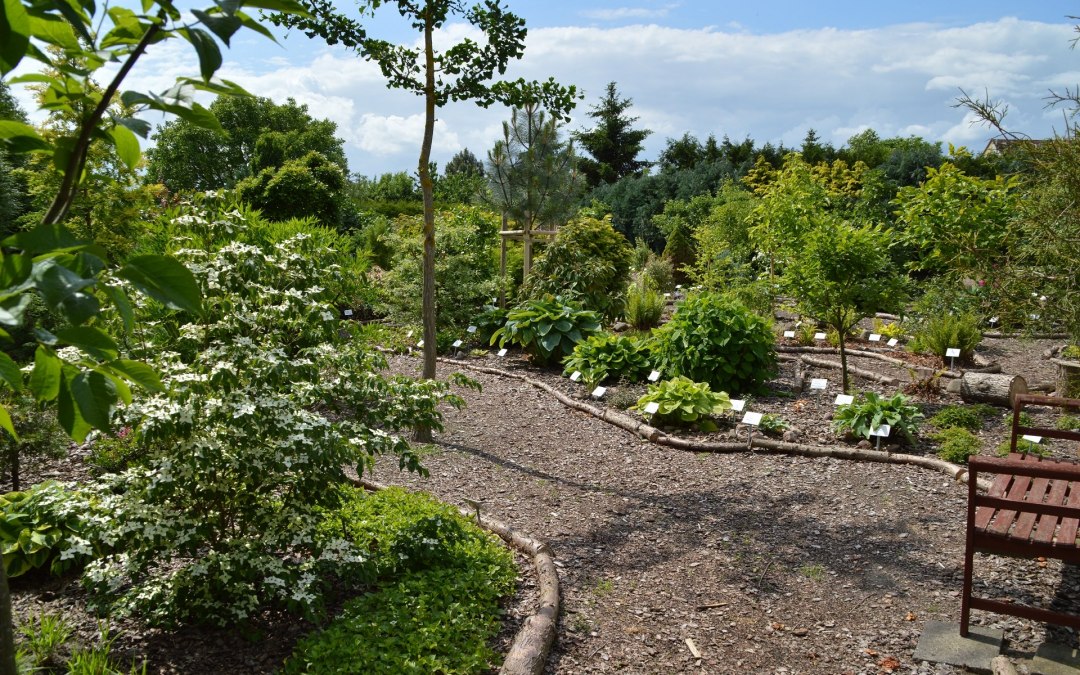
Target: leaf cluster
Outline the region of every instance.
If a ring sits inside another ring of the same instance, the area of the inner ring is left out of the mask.
[[[53,481],[47,481],[23,492],[11,492],[0,496],[0,550],[8,577],[16,577],[35,569],[44,568],[54,575],[60,575],[75,566],[85,563],[94,552],[84,537],[84,519],[79,507],[84,505],[71,489]]]
[[[983,443],[969,429],[958,426],[952,426],[935,433],[932,438],[940,444],[937,453],[940,458],[946,461],[962,464],[967,463],[968,457],[979,454]]]
[[[714,392],[707,383],[694,381],[684,376],[678,376],[649,385],[647,393],[639,399],[634,409],[642,412],[649,403],[658,403],[658,408],[653,417],[662,422],[687,424],[699,421],[708,416],[720,414],[731,408],[730,398],[726,392]],[[710,422],[706,425],[702,423],[701,428],[705,430],[715,430],[715,424]]]
[[[610,378],[617,378],[635,382],[643,380],[651,370],[651,342],[645,338],[615,334],[601,334],[592,336],[576,345],[571,355],[564,360],[564,374],[569,374],[575,371],[581,372],[584,382],[589,385],[595,386]]]
[[[538,299],[528,300],[520,306],[509,311],[504,325],[493,333],[489,343],[504,347],[507,343],[519,346],[532,355],[538,363],[545,364],[562,359],[572,354],[576,345],[601,330],[600,319],[596,312],[585,310],[559,296],[548,296]]]
[[[856,436],[869,439],[872,431],[884,424],[889,425],[893,434],[898,433],[900,437],[908,442],[912,442],[923,414],[917,406],[908,403],[908,398],[901,393],[897,393],[890,397],[882,397],[873,392],[860,393],[853,403],[839,406],[834,415],[834,428],[839,432],[849,432]]]
[[[982,335],[977,318],[972,314],[960,314],[946,313],[920,322],[916,327],[909,346],[915,352],[935,355],[944,359],[947,350],[951,348],[959,348],[961,361],[970,360],[982,339]]]
[[[962,428],[973,432],[981,430],[985,419],[996,415],[996,410],[991,406],[984,404],[976,404],[972,405],[950,405],[944,407],[931,417],[928,421],[939,429],[944,430],[955,427]]]

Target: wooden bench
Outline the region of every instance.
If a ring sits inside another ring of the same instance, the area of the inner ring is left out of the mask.
[[[971,609],[981,609],[1080,629],[1080,616],[972,595],[974,552],[1024,558],[1051,558],[1080,564],[1080,542],[1077,537],[1080,526],[1080,463],[1048,459],[1016,452],[1018,438],[1029,435],[1080,441],[1080,432],[1020,425],[1020,414],[1027,405],[1051,406],[1080,410],[1080,400],[1021,394],[1015,398],[1011,434],[1011,453],[1005,458],[974,456],[969,459],[969,491],[960,635],[968,636]],[[978,476],[982,471],[997,474],[985,496],[977,491]]]

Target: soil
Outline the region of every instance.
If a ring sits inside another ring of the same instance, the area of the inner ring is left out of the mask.
[[[548,673],[953,673],[955,668],[913,661],[913,652],[926,621],[959,622],[966,487],[942,474],[915,467],[749,453],[691,453],[654,445],[580,412],[571,411],[549,395],[520,381],[440,364],[440,376],[458,369],[480,382],[483,391],[461,390],[468,407],[446,412],[446,426],[425,458],[429,479],[400,473],[394,461],[379,462],[374,479],[421,489],[459,506],[475,499],[484,512],[551,545],[559,569],[563,609]],[[132,622],[114,622],[114,653],[126,658],[149,659],[149,673],[272,672],[309,625],[269,614],[244,630],[164,632],[145,629]],[[1080,573],[1058,563],[979,558],[975,575],[982,594],[1080,611]],[[826,392],[799,392],[794,362],[783,362],[771,395],[748,400],[747,409],[780,415],[803,442],[843,444],[830,429],[839,371],[811,369],[802,375],[830,379]],[[13,588],[17,618],[57,610],[75,621],[86,639],[97,633],[96,622],[84,612],[77,582],[19,579]],[[1068,629],[976,611],[972,622],[1005,630],[1008,654],[1021,670],[1041,642],[1078,646],[1077,634]],[[1031,382],[1055,380],[1056,370],[1041,353],[1061,341],[986,339],[979,354]],[[513,351],[506,357],[471,357],[465,362],[524,373],[581,399],[589,392],[553,371],[534,368]],[[536,597],[527,561],[521,559],[523,584],[510,605],[498,645],[505,649]],[[987,455],[1008,435],[1004,409],[979,432]],[[599,404],[625,408],[645,387],[614,384]],[[851,356],[851,365],[905,379],[908,371],[877,360]],[[746,433],[731,422],[715,433],[678,432],[711,440]],[[66,473],[67,463],[27,467],[27,477]],[[404,355],[391,360],[394,370],[416,373],[420,362]],[[1055,456],[1075,456],[1075,450],[1060,441],[1043,442]],[[959,401],[943,395],[923,405],[928,418],[942,404]],[[855,378],[857,389],[891,393],[895,389]],[[904,452],[932,453],[929,440]],[[1054,414],[1035,415],[1036,423],[1052,425]]]

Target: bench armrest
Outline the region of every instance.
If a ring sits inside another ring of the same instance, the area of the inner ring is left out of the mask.
[[[1080,481],[1080,463],[1057,460],[1044,460],[1029,458],[1019,454],[1013,454],[1004,458],[977,456],[970,456],[968,466],[972,474],[982,471],[986,471],[999,474],[1008,474],[1044,478],[1051,478]]]

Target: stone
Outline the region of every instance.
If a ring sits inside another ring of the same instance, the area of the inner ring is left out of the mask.
[[[1080,650],[1061,644],[1051,643],[1043,643],[1038,648],[1028,670],[1034,675],[1074,675],[1080,671]]]
[[[946,664],[966,668],[974,672],[991,673],[991,660],[1000,654],[1004,639],[1004,631],[971,625],[968,637],[961,637],[958,624],[933,621],[928,621],[924,628],[913,656],[914,660]]]

